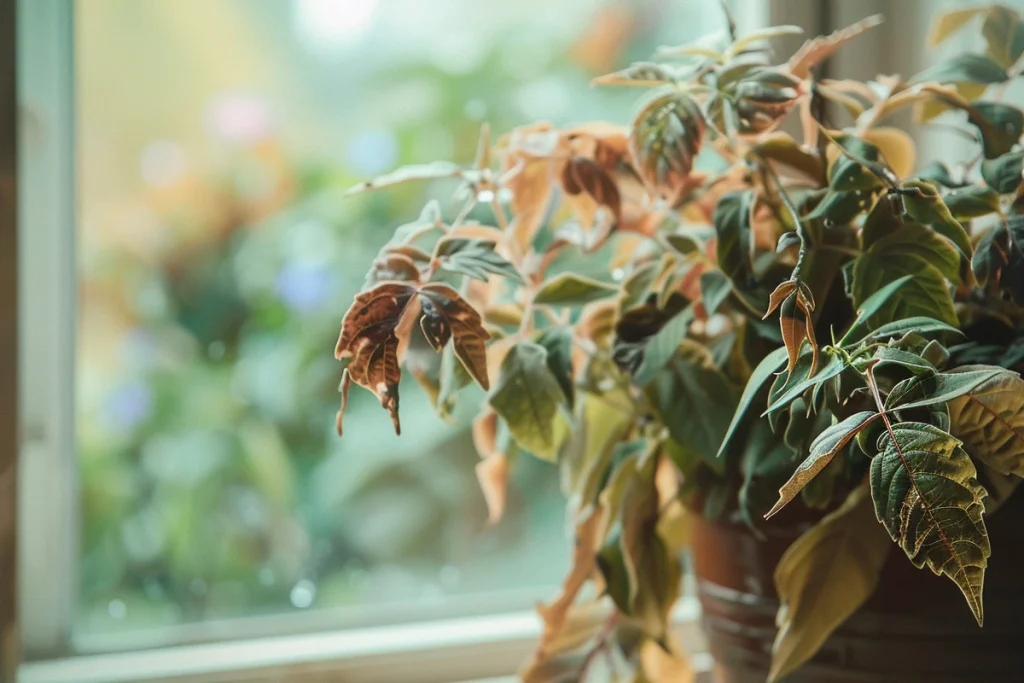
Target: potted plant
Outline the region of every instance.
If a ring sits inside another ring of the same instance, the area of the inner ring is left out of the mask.
[[[999,100],[1003,85],[1021,72],[1024,22],[1014,10],[997,6],[947,13],[935,26],[936,43],[978,17],[988,53],[956,55],[908,81],[892,75],[867,82],[816,79],[815,66],[879,21],[875,16],[826,37],[813,38],[781,65],[771,62],[770,40],[799,30],[787,25],[738,36],[731,18],[723,38],[661,51],[655,59],[597,79],[596,84],[648,88],[630,125],[588,124],[558,129],[542,123],[515,129],[492,145],[485,127],[473,166],[441,162],[405,168],[352,189],[355,193],[419,179],[457,178],[462,210],[449,222],[432,203],[384,247],[342,323],[335,356],[345,361],[338,429],[351,382],[375,392],[399,431],[398,389],[403,365],[447,415],[460,389],[474,382],[489,393],[473,427],[481,483],[494,521],[500,518],[509,466],[526,454],[557,463],[574,531],[573,565],[558,596],[539,608],[545,630],[534,659],[521,672],[525,680],[640,680],[684,680],[690,669],[671,635],[670,614],[680,595],[683,549],[690,546],[709,644],[721,681],[1019,680],[1020,599],[1015,577],[1024,569],[1013,492],[1024,470],[1024,337],[1021,109]],[[976,156],[966,164],[917,167],[913,140],[890,117],[911,108],[921,121],[949,113],[976,144]]]

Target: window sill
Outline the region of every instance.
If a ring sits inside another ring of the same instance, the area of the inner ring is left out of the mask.
[[[17,683],[227,683],[234,681],[253,683],[311,683],[324,680],[325,674],[348,683],[445,683],[486,679],[491,683],[503,683],[528,657],[540,632],[540,622],[533,611],[414,624],[168,648],[135,652],[84,656],[27,663],[20,668]],[[674,616],[681,642],[694,645],[700,642],[698,629],[699,607],[695,599],[682,600]],[[694,663],[699,670],[709,669],[708,655],[696,656]]]

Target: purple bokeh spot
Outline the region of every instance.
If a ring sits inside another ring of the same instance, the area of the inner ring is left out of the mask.
[[[149,417],[153,409],[154,400],[152,392],[146,384],[140,381],[118,385],[108,395],[105,402],[105,416],[113,428],[119,431],[129,431]]]
[[[293,310],[301,312],[310,312],[320,309],[328,302],[332,289],[332,280],[330,271],[324,267],[307,267],[290,265],[283,268],[278,274],[276,282],[276,292],[285,305]]]

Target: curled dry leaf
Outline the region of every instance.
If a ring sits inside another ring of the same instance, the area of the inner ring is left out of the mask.
[[[561,178],[562,186],[566,193],[574,196],[584,192],[594,199],[597,203],[608,207],[617,219],[621,212],[621,199],[618,187],[608,172],[601,168],[596,161],[576,155],[565,164]]]
[[[337,417],[338,434],[342,433],[342,415],[346,402],[348,383],[353,382],[373,392],[392,417],[396,433],[400,433],[398,386],[401,378],[400,361],[408,344],[414,325],[418,324],[425,339],[438,352],[453,339],[455,353],[472,377],[486,389],[489,385],[484,344],[489,335],[483,327],[480,315],[450,286],[439,283],[418,284],[398,282],[384,282],[358,295],[344,317],[335,351],[336,360],[350,360],[343,374],[342,391],[342,408]]]
[[[509,472],[509,466],[506,454],[499,452],[494,452],[479,462],[474,469],[488,509],[488,525],[498,524],[503,515],[506,501]]]
[[[838,30],[827,36],[817,37],[806,42],[791,58],[788,63],[789,71],[796,77],[802,79],[807,78],[813,68],[825,60],[845,45],[866,31],[882,23],[883,19],[882,15],[873,15],[859,21],[843,29]]]
[[[581,512],[575,530],[572,563],[570,570],[557,597],[548,605],[538,605],[537,610],[544,623],[543,632],[537,655],[543,657],[557,641],[576,598],[582,587],[591,577],[596,567],[596,556],[602,542],[606,526],[606,510],[599,506],[591,506]]]
[[[674,90],[651,99],[640,110],[633,121],[630,137],[630,148],[636,167],[644,181],[663,198],[675,201],[689,186],[688,181],[706,126],[700,106],[691,96]]]

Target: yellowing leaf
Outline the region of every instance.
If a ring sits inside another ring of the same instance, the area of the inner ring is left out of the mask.
[[[864,132],[864,139],[872,143],[878,148],[898,178],[905,178],[914,171],[916,158],[914,141],[909,134],[900,129],[892,127],[876,127]]]
[[[510,349],[502,364],[498,383],[489,398],[490,406],[507,422],[510,432],[518,444],[539,458],[551,461],[556,459],[558,451],[568,434],[568,426],[561,409],[566,401],[564,392],[547,365],[547,351],[540,345],[529,342],[520,342]]]
[[[872,459],[870,470],[871,491],[877,517],[917,568],[928,566],[935,574],[948,576],[962,591],[979,625],[983,623],[984,614],[982,600],[984,577],[991,548],[983,517],[985,492],[977,480],[975,467],[957,439],[933,425],[914,422],[904,422],[887,427],[884,449]]]
[[[546,605],[538,605],[537,610],[545,624],[538,649],[538,655],[542,655],[552,649],[560,635],[579,592],[583,586],[590,578],[596,567],[596,555],[605,530],[606,512],[603,507],[590,506],[580,514],[574,532],[573,554],[571,567],[559,593],[554,600]]]
[[[962,441],[964,449],[974,458],[1001,474],[1011,474],[1024,478],[1024,381],[1015,372],[1005,371],[992,377],[966,394],[949,402],[950,428],[951,434]],[[968,368],[957,368],[950,373],[964,372]]]
[[[674,654],[670,654],[660,645],[647,639],[641,647],[640,652],[640,664],[647,681],[651,683],[691,683],[695,681],[696,673],[685,655],[677,647]]]
[[[988,7],[975,7],[945,12],[941,13],[934,23],[928,37],[929,44],[933,46],[937,45],[944,41],[951,35],[960,29],[975,16],[987,11]]]
[[[775,585],[782,604],[777,616],[778,632],[772,648],[772,663],[768,681],[773,683],[793,672],[814,655],[835,629],[857,610],[874,591],[891,546],[884,529],[875,520],[866,486],[853,491],[841,507],[828,515],[794,542],[779,561],[774,574]]]

